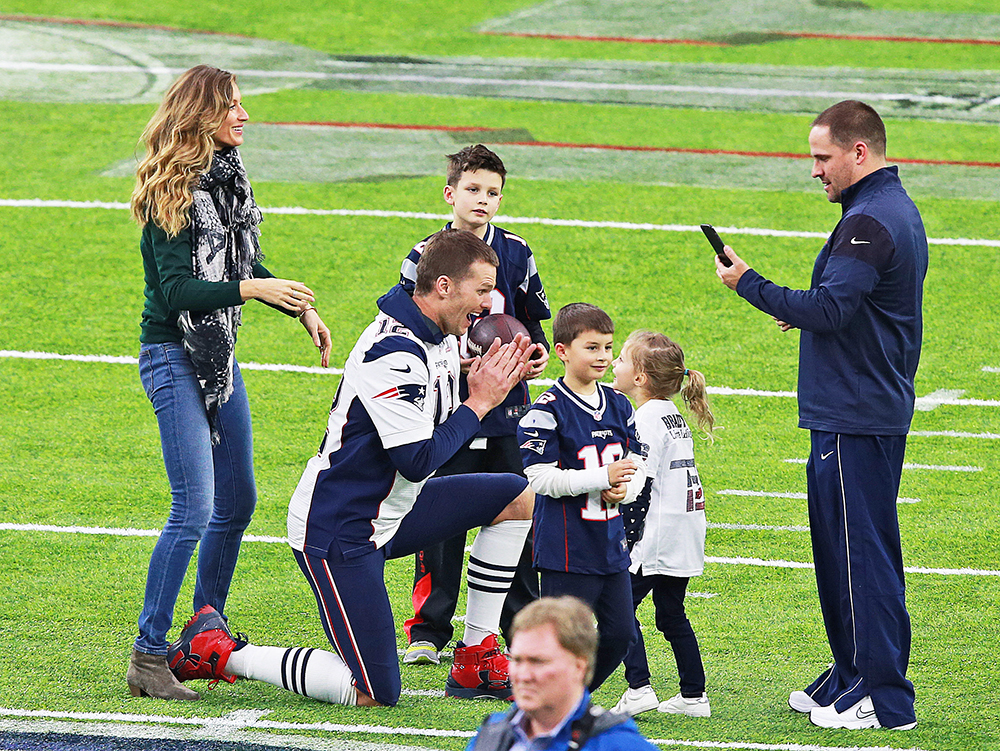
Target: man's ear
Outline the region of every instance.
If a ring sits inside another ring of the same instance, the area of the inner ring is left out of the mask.
[[[862,165],[868,158],[870,151],[868,145],[863,141],[857,141],[854,145],[855,160],[857,165]]]
[[[454,286],[453,281],[446,275],[442,275],[437,278],[434,287],[435,291],[442,297],[448,297]]]

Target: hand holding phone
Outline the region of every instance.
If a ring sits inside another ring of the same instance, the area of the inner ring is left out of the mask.
[[[732,262],[726,254],[724,248],[724,244],[714,227],[710,224],[701,224],[700,226],[703,232],[715,251],[721,262],[724,266],[729,267],[733,266]]]

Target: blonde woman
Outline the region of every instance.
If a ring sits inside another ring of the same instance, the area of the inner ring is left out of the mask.
[[[243,535],[256,505],[251,422],[246,390],[233,352],[243,303],[254,298],[299,319],[320,350],[323,367],[328,365],[331,343],[329,331],[315,310],[313,292],[301,282],[275,278],[263,265],[258,240],[261,217],[238,152],[248,118],[233,73],[199,65],[185,72],[171,87],[142,135],[147,154],[139,165],[131,205],[133,218],[143,229],[140,243],[145,277],[145,306],[141,320],[140,378],[158,419],[162,450],[172,494],[171,512],[152,553],[137,637],[127,675],[131,695],[175,699],[199,699],[199,694],[179,684],[166,663],[167,636],[182,581],[196,544],[199,548],[193,608],[223,611]]]

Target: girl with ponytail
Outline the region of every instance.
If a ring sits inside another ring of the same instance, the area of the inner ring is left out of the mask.
[[[713,439],[714,417],[707,401],[704,374],[686,367],[682,348],[663,334],[642,330],[631,333],[614,363],[614,386],[636,402],[636,430],[648,450],[646,486],[633,504],[621,506],[632,563],[630,567],[634,608],[652,592],[656,625],[672,647],[679,674],[680,693],[660,703],[653,688],[642,635],[636,620],[637,641],[631,646],[624,661],[628,687],[615,709],[631,716],[655,708],[666,713],[708,717],[711,711],[705,688],[705,675],[697,639],[684,610],[684,599],[689,578],[703,573],[706,524],[703,491],[695,464],[691,429],[671,399],[678,393],[696,417],[697,424]]]

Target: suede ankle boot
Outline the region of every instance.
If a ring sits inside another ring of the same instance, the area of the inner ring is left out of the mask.
[[[164,656],[147,654],[134,650],[133,651],[126,677],[132,696],[147,696],[170,700],[197,700],[201,698],[197,692],[183,686],[169,669]]]

